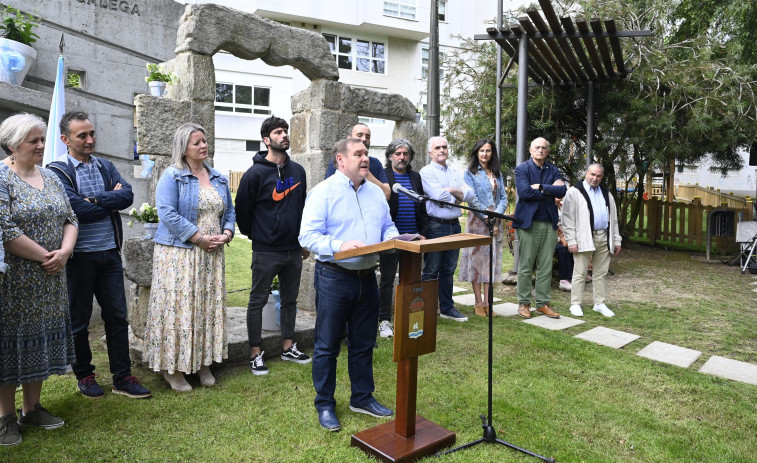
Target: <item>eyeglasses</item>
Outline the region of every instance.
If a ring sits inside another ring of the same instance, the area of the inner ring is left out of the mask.
[[[537,150],[543,150],[548,151],[549,149],[549,147],[541,146],[537,146],[532,148],[532,149]]]

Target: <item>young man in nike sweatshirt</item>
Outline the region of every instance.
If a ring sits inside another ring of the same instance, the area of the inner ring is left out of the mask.
[[[253,158],[254,164],[243,175],[237,192],[235,207],[239,230],[252,240],[252,284],[247,313],[248,342],[251,348],[250,369],[254,375],[265,375],[269,371],[264,362],[261,347],[262,311],[268,299],[271,284],[275,276],[279,277],[281,301],[280,319],[283,341],[281,359],[302,364],[311,363],[311,358],[298,350],[294,338],[296,307],[303,261],[310,253],[299,245],[298,237],[307,191],[305,168],[292,160],[286,152],[290,145],[288,133],[289,124],[284,120],[273,115],[261,124],[261,136],[268,150],[258,152]]]

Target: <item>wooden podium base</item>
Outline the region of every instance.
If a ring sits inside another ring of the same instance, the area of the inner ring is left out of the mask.
[[[413,437],[405,438],[395,432],[395,421],[393,420],[372,428],[353,434],[351,438],[351,445],[356,447],[384,462],[412,462],[434,453],[441,449],[454,445],[457,437],[454,433],[416,414],[416,433]]]

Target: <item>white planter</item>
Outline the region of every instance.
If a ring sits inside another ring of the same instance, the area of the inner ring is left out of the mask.
[[[153,238],[158,227],[158,223],[143,223],[143,225],[145,233],[144,238],[147,239],[151,239]]]
[[[151,96],[162,97],[165,95],[167,83],[166,82],[152,81],[148,83]]]
[[[270,294],[267,302],[263,309],[262,318],[262,330],[267,331],[280,331],[280,326],[277,320],[276,299],[274,294]],[[276,290],[275,293],[279,293]]]
[[[32,65],[36,61],[37,52],[34,48],[15,41],[2,38],[0,41],[0,82],[5,82],[20,86]],[[23,68],[17,71],[9,70],[9,58],[18,59],[18,54],[22,55],[24,62]]]

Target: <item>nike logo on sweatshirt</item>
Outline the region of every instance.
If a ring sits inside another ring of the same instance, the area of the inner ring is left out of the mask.
[[[298,186],[299,186],[301,182],[298,182],[298,183],[291,186],[292,187],[287,188],[282,192],[278,192],[276,187],[274,187],[272,194],[272,199],[275,201],[279,201],[283,199],[293,190]]]

